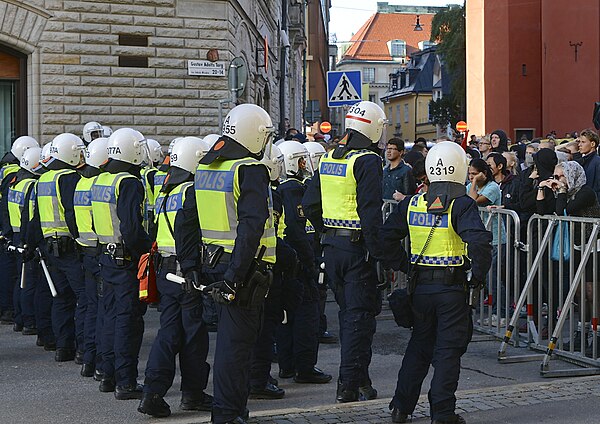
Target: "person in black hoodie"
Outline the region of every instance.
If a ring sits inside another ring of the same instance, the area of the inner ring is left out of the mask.
[[[539,185],[539,183],[552,177],[558,160],[555,152],[549,149],[540,149],[533,157],[534,161],[534,165],[529,172],[522,174],[521,186],[519,192],[520,205],[523,212],[529,213],[528,219],[531,214],[536,213],[538,209],[536,204],[537,190],[545,190],[544,202],[551,203],[555,202],[554,196],[551,195],[551,189]],[[545,210],[553,210],[555,206],[551,205],[546,205]],[[527,222],[522,222],[523,226]]]
[[[507,160],[501,153],[493,152],[488,157],[486,161],[490,167],[495,181],[500,187],[502,194],[502,207],[512,210],[518,211],[520,210],[519,197],[519,186],[517,176],[509,171],[507,167]]]
[[[490,138],[491,143],[493,152],[502,153],[508,151],[508,138],[506,134],[503,130],[499,129],[491,133]]]

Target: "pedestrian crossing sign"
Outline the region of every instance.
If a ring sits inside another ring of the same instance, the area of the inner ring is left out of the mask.
[[[327,72],[328,107],[336,107],[354,104],[362,100],[362,80],[361,71],[331,71]]]

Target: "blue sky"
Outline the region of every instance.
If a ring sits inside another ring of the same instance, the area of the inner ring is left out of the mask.
[[[377,0],[332,0],[332,6],[330,10],[330,34],[336,34],[338,41],[347,41],[351,39],[352,34],[356,32],[377,9]],[[447,4],[463,4],[465,0],[387,0],[389,4],[413,5],[428,6],[443,6]]]

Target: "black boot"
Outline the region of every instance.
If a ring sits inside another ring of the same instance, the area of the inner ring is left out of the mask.
[[[393,424],[394,423],[407,423],[408,421],[408,414],[402,413],[399,408],[394,407],[392,410],[391,415]]]
[[[74,360],[75,356],[75,351],[74,349],[62,348],[57,348],[55,354],[55,361],[58,362],[65,362]]]
[[[465,419],[461,416],[455,413],[454,417],[449,418],[441,420],[432,420],[432,424],[466,424],[466,423]]]
[[[0,316],[0,324],[5,325],[10,325],[14,323],[14,312],[12,309],[8,309],[1,312],[3,313]]]
[[[187,392],[183,392],[180,405],[180,409],[184,410],[188,410],[205,411],[210,412],[212,409],[213,397],[203,392],[195,393]]]
[[[285,395],[285,391],[277,386],[269,383],[268,382],[264,388],[258,388],[250,387],[250,393],[249,397],[252,399],[282,399]]]
[[[165,401],[162,396],[158,394],[148,393],[144,393],[140,403],[137,409],[138,412],[159,418],[163,418],[167,417],[171,415],[171,411],[169,405]]]
[[[354,402],[359,400],[359,394],[357,389],[352,389],[345,386],[338,379],[338,385],[337,390],[336,401],[340,403]]]
[[[88,364],[84,363],[81,368],[80,375],[83,377],[94,377],[95,367],[93,364]]]
[[[25,335],[37,335],[37,328],[34,326],[30,327],[24,326],[22,330],[22,334]]]
[[[137,384],[133,384],[124,386],[116,386],[114,395],[117,400],[123,400],[142,399],[143,395],[143,385],[135,383]]]
[[[324,384],[330,382],[332,378],[332,376],[323,372],[323,371],[315,367],[311,371],[299,373],[298,371],[294,377],[294,382],[298,383],[311,384]]]
[[[114,379],[112,378],[107,377],[103,376],[101,380],[99,387],[99,391],[102,392],[108,393],[109,392],[114,392],[115,390],[116,384]]]

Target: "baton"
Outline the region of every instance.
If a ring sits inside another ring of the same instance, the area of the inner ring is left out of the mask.
[[[39,248],[36,248],[36,252],[38,256],[41,265],[47,281],[48,285],[53,297],[56,297],[58,293],[57,292],[49,272],[44,259],[43,258],[41,252]]]
[[[23,289],[25,288],[25,263],[23,260],[21,268],[21,273],[20,288]]]

